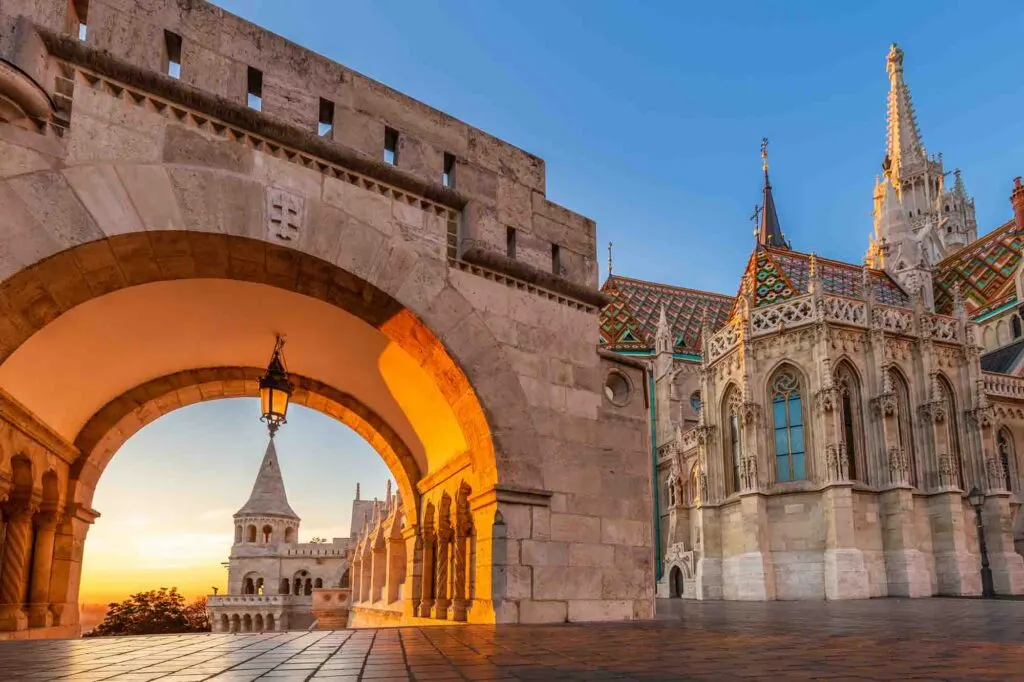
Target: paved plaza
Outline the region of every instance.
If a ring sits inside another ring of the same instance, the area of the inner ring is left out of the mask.
[[[569,680],[766,679],[890,680],[901,679],[1024,679],[1024,602],[940,599],[892,600],[815,603],[663,602],[659,620],[643,622],[530,626],[467,626],[234,635],[177,635],[0,643],[0,680],[249,680],[258,679],[490,680],[545,679]]]

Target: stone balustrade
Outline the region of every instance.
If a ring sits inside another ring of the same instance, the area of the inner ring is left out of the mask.
[[[1001,398],[1007,398],[1017,400],[1024,400],[1024,378],[1002,374],[989,372],[983,372],[983,385],[985,393],[990,397]]]

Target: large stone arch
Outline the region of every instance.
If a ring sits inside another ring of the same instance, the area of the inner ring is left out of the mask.
[[[215,367],[186,371],[158,378],[127,391],[110,402],[94,415],[80,432],[74,444],[81,454],[72,467],[70,499],[79,504],[91,506],[94,487],[106,466],[126,440],[147,424],[174,410],[203,401],[242,397],[258,397],[258,380],[266,370],[258,368]],[[291,403],[309,407],[336,419],[363,437],[385,461],[395,478],[399,493],[408,503],[407,516],[412,524],[417,522],[419,497],[416,485],[424,475],[408,448],[391,426],[371,409],[351,396],[321,382],[292,373],[291,378],[296,387]]]

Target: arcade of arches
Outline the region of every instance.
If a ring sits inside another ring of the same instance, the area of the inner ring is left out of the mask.
[[[363,540],[352,576],[359,585],[353,618],[374,622],[374,608],[399,603],[404,618],[448,618],[470,623],[632,619],[653,616],[650,444],[641,364],[596,352],[591,338],[599,305],[594,223],[544,198],[544,161],[329,63],[324,80],[307,82],[315,103],[318,88],[357,88],[366,99],[356,114],[364,131],[381,130],[386,117],[402,133],[396,166],[372,160],[375,137],[323,140],[299,125],[303,112],[276,96],[270,83],[320,78],[321,74],[274,73],[300,61],[289,56],[268,64],[263,114],[251,112],[220,85],[245,49],[229,47],[206,69],[183,68],[181,82],[157,76],[151,57],[99,27],[81,44],[64,3],[21,2],[10,16],[0,11],[0,638],[76,635],[82,550],[92,523],[101,523],[92,492],[117,449],[142,426],[185,404],[255,393],[276,334],[286,335],[289,371],[298,388],[292,400],[337,418],[361,434],[382,455],[397,483],[401,513],[387,534]],[[255,38],[267,53],[307,55],[298,47],[205,4],[167,3],[163,13],[129,15],[104,0],[89,3],[90,27],[134,22],[141,34],[178,30],[197,55],[190,12]],[[429,168],[445,148],[457,156],[457,188],[443,186]],[[273,629],[274,613],[246,614],[235,630]],[[504,255],[505,226],[519,225],[516,261]],[[627,379],[613,402],[602,386],[610,373]],[[381,542],[394,549],[381,573],[375,561]],[[551,251],[560,248],[559,271],[550,273]]]

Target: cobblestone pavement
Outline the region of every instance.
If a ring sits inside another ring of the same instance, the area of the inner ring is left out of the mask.
[[[486,680],[548,679],[553,680],[713,680],[766,679],[783,680],[1024,679],[1024,602],[940,599],[892,600],[845,602],[706,603],[671,601],[660,604],[661,618],[649,622],[534,626],[467,626],[239,635],[175,635],[47,641],[0,642],[0,680],[303,680],[311,679]]]

